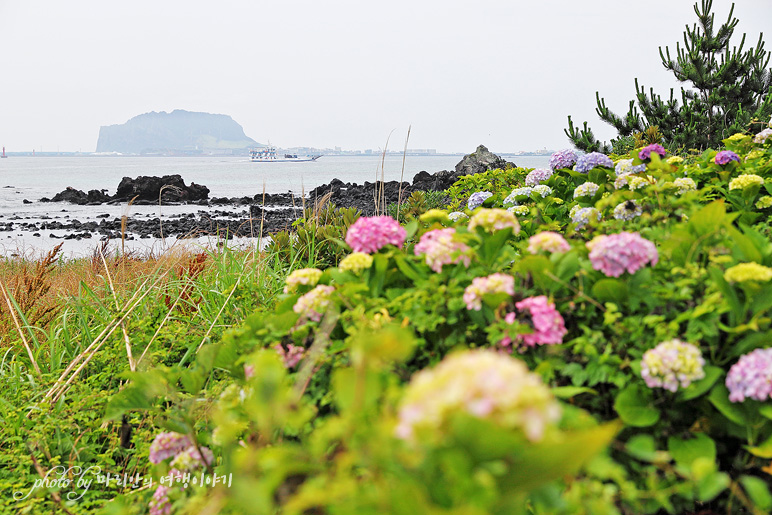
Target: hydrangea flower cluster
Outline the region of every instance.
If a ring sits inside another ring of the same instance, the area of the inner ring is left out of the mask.
[[[476,192],[471,195],[468,201],[467,209],[473,210],[479,207],[483,204],[486,199],[490,198],[493,194],[487,191],[483,191],[479,192]]]
[[[277,343],[273,347],[281,359],[286,369],[290,369],[295,367],[301,361],[305,354],[305,348],[291,344],[287,344],[286,349],[281,343]]]
[[[628,221],[640,216],[642,213],[642,209],[636,200],[628,200],[617,205],[612,212],[615,219],[620,220]]]
[[[670,156],[666,161],[666,163],[672,165],[676,165],[680,164],[684,162],[684,159],[680,156]]]
[[[469,231],[474,231],[476,227],[481,227],[488,232],[493,232],[507,228],[512,228],[514,233],[519,233],[520,227],[513,213],[507,211],[503,209],[495,209],[482,209],[472,216],[468,225]]]
[[[648,175],[646,177],[634,176],[624,177],[630,190],[637,190],[647,186],[651,184],[654,180],[652,176]]]
[[[694,180],[690,178],[678,178],[673,181],[673,185],[677,188],[677,192],[679,195],[685,193],[689,191],[694,191],[698,188]]]
[[[157,435],[151,444],[149,450],[149,461],[155,465],[167,459],[176,455],[193,444],[188,436],[174,432],[162,432]]]
[[[565,149],[554,153],[550,158],[549,163],[552,170],[556,171],[560,169],[570,169],[577,161],[577,155],[572,149]]]
[[[592,197],[597,193],[599,189],[599,185],[593,182],[588,181],[576,187],[573,194],[573,198],[585,197]]]
[[[577,205],[572,208],[569,214],[573,222],[578,224],[577,227],[578,229],[583,227],[589,223],[592,218],[595,221],[600,221],[601,217],[601,213],[594,207],[587,207],[583,208]]]
[[[354,252],[345,257],[339,264],[339,269],[346,271],[350,271],[356,274],[359,274],[366,269],[372,267],[373,259],[371,255],[360,252]]]
[[[641,374],[646,384],[650,388],[660,387],[675,393],[679,388],[687,388],[692,382],[706,377],[703,369],[705,362],[699,349],[695,346],[677,339],[673,339],[659,343],[654,349],[647,350],[643,355],[641,365]]]
[[[488,350],[471,350],[450,355],[432,369],[426,369],[415,374],[407,388],[399,409],[399,422],[395,432],[399,438],[414,441],[421,431],[439,432],[448,426],[448,422],[455,414],[465,414],[488,421],[508,429],[521,430],[530,441],[540,441],[546,429],[560,420],[560,406],[537,374],[531,373],[523,362],[506,355]]]
[[[467,219],[469,218],[467,214],[463,212],[457,211],[448,214],[448,218],[453,222],[456,222]]]
[[[656,153],[662,158],[664,158],[666,154],[665,148],[658,144],[650,144],[640,150],[638,156],[640,159],[645,161],[650,159],[652,153]]]
[[[377,216],[373,217],[361,217],[349,227],[345,241],[355,252],[372,253],[376,252],[383,247],[389,244],[401,247],[406,239],[406,231],[396,220],[388,216]]]
[[[552,253],[559,252],[563,253],[569,251],[571,247],[564,237],[558,233],[550,231],[543,231],[529,238],[528,252],[535,254],[540,251],[544,251]]]
[[[472,251],[467,245],[454,239],[455,229],[450,228],[428,231],[421,236],[419,243],[414,246],[414,253],[417,255],[424,255],[426,262],[435,272],[440,273],[444,265],[462,263],[467,267],[469,266],[471,259],[470,255]]]
[[[614,169],[614,163],[609,157],[602,153],[598,152],[593,152],[579,156],[574,167],[574,170],[580,173],[587,173],[595,167],[603,167],[611,169]]]
[[[293,307],[294,312],[300,314],[302,318],[308,319],[316,322],[320,321],[323,314],[331,302],[330,297],[334,290],[334,287],[326,285],[319,285],[299,298]]]
[[[742,190],[756,185],[761,186],[764,184],[764,180],[761,176],[754,174],[742,174],[736,178],[731,180],[729,184],[729,191],[738,189]]]
[[[533,192],[534,192],[534,188],[526,186],[527,187],[520,187],[513,189],[511,193],[504,199],[503,203],[506,207],[506,205],[517,205],[518,203],[515,197],[521,196],[530,197]]]
[[[754,206],[758,209],[766,209],[772,207],[772,196],[761,196]]]
[[[526,206],[516,205],[508,208],[507,211],[508,211],[518,216],[524,216],[529,214],[530,212],[530,208]]]
[[[289,274],[285,282],[284,293],[291,293],[297,290],[300,285],[314,286],[317,284],[323,273],[322,271],[316,268],[305,268],[296,270]]]
[[[444,223],[449,220],[448,215],[444,210],[438,209],[430,209],[425,212],[418,217],[422,222],[429,223],[436,223],[434,222]]]
[[[172,477],[181,477],[184,472],[190,472],[202,466],[211,465],[214,461],[214,454],[206,447],[197,447],[188,436],[173,432],[164,432],[158,434],[150,446],[149,460],[152,464],[157,464],[169,458],[173,458],[170,465],[171,469],[169,473]],[[168,515],[171,510],[171,502],[168,497],[170,487],[159,485],[149,503],[149,512],[153,515]]]
[[[646,170],[646,164],[633,165],[633,159],[620,159],[616,164],[614,169],[617,177],[620,177],[636,173],[645,172]]]
[[[466,287],[463,297],[465,303],[468,310],[472,310],[479,311],[482,306],[482,302],[484,295],[489,294],[504,293],[511,296],[514,295],[514,278],[510,275],[499,273],[495,273],[486,277],[478,277],[472,280],[472,284]]]
[[[726,270],[724,274],[724,279],[731,283],[739,283],[751,281],[762,282],[767,282],[772,280],[772,268],[767,267],[754,262],[749,262],[736,265]]]
[[[554,303],[549,302],[546,296],[536,296],[527,298],[515,304],[516,308],[529,317],[533,329],[532,333],[518,335],[518,339],[526,346],[531,347],[538,345],[552,345],[561,343],[567,331],[562,317],[555,307]],[[511,325],[516,319],[516,315],[513,311],[505,316],[505,321]],[[499,343],[504,346],[508,346],[512,341],[507,336]]]
[[[553,174],[553,170],[541,169],[533,169],[526,177],[525,182],[526,186],[532,187],[537,185],[544,181],[548,180]]]
[[[719,165],[725,165],[732,161],[740,162],[740,159],[738,155],[732,151],[726,150],[724,151],[719,151],[714,158],[714,162]]]
[[[658,262],[658,253],[653,243],[643,238],[638,233],[622,232],[617,234],[596,236],[592,241],[585,243],[590,252],[589,257],[594,269],[602,271],[607,277],[620,277],[625,271],[632,274],[649,263],[653,266]]]
[[[537,193],[543,198],[547,197],[548,195],[552,194],[552,188],[546,185],[541,185],[541,184],[533,187],[533,191]]]
[[[759,348],[745,355],[741,356],[737,363],[730,368],[725,383],[729,393],[729,401],[734,402],[743,402],[747,397],[759,401],[765,401],[772,398],[772,348]]]
[[[772,135],[772,128],[766,128],[754,136],[753,142],[759,144],[764,144]]]

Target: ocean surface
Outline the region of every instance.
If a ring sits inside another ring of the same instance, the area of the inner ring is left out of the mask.
[[[50,197],[70,186],[84,191],[106,189],[108,194],[114,194],[122,177],[181,175],[187,185],[193,182],[207,186],[210,190],[210,197],[233,197],[252,196],[262,193],[282,193],[290,191],[298,195],[337,178],[345,182],[373,182],[377,179],[412,181],[413,176],[420,171],[434,172],[453,169],[463,156],[407,156],[403,165],[403,156],[389,155],[382,164],[381,156],[324,156],[315,162],[293,163],[253,163],[244,157],[142,157],[104,156],[60,157],[11,157],[0,160],[0,221],[35,221],[49,217],[53,219],[76,219],[82,222],[98,220],[97,215],[107,214],[110,219],[126,214],[131,217],[152,219],[160,216],[211,210],[225,210],[242,211],[245,207],[207,206],[132,206],[128,208],[124,205],[78,206],[67,203],[40,203],[39,198]],[[62,240],[63,231],[43,231],[37,236],[19,231],[0,232],[0,255],[38,256],[64,241],[64,254],[69,257],[87,256],[98,243],[98,238],[80,240]],[[173,238],[162,241],[145,239],[127,242],[127,247],[141,251],[160,251],[176,242]],[[503,156],[517,165],[530,168],[548,167],[548,156]],[[207,245],[206,239],[193,244]],[[121,245],[113,241],[110,246]]]

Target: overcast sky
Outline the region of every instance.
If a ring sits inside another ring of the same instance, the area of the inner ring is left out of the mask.
[[[481,143],[498,152],[569,146],[563,131],[569,113],[577,123],[587,119],[598,135],[607,139],[615,134],[594,114],[596,89],[612,109],[623,113],[634,94],[634,78],[664,94],[677,82],[662,68],[657,48],[681,41],[684,25],[696,22],[691,0],[624,2],[617,0],[466,0],[389,0],[384,2],[327,0],[222,1],[164,0],[117,2],[101,0],[0,0],[0,144],[12,151],[94,151],[101,125],[120,124],[143,112],[182,109],[231,115],[253,139],[281,146],[342,147],[346,149],[381,148],[394,128],[389,148],[402,149],[407,127],[412,124],[409,147],[468,152]],[[734,11],[740,22],[736,36],[746,31],[751,45],[763,30],[772,49],[772,0],[739,0]],[[731,1],[714,0],[717,24],[726,19]]]

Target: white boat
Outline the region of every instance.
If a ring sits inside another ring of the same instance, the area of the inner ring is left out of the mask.
[[[250,150],[251,162],[305,162],[317,160],[322,155],[308,156],[299,156],[295,154],[291,154],[277,155],[275,147],[270,146],[257,149]]]

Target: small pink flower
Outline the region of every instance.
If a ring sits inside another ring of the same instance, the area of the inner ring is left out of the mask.
[[[349,227],[345,241],[355,252],[372,253],[376,252],[383,247],[389,244],[399,247],[403,245],[406,238],[406,231],[397,221],[390,217],[386,216],[377,216],[375,217],[361,217],[353,224]]]
[[[426,262],[435,272],[440,273],[444,265],[463,263],[465,267],[469,266],[471,260],[470,256],[471,250],[467,245],[462,242],[454,240],[454,236],[456,232],[453,228],[431,230],[422,235],[419,242],[414,249],[415,255],[424,255]]]
[[[289,369],[295,367],[302,360],[305,355],[305,348],[291,344],[286,345],[286,351],[283,345],[277,342],[273,347],[280,356],[285,367]]]
[[[653,266],[658,262],[658,253],[654,244],[643,238],[637,233],[623,232],[617,234],[597,236],[585,245],[590,249],[589,257],[594,269],[602,271],[607,277],[620,277],[625,271],[632,274],[649,263]]]

